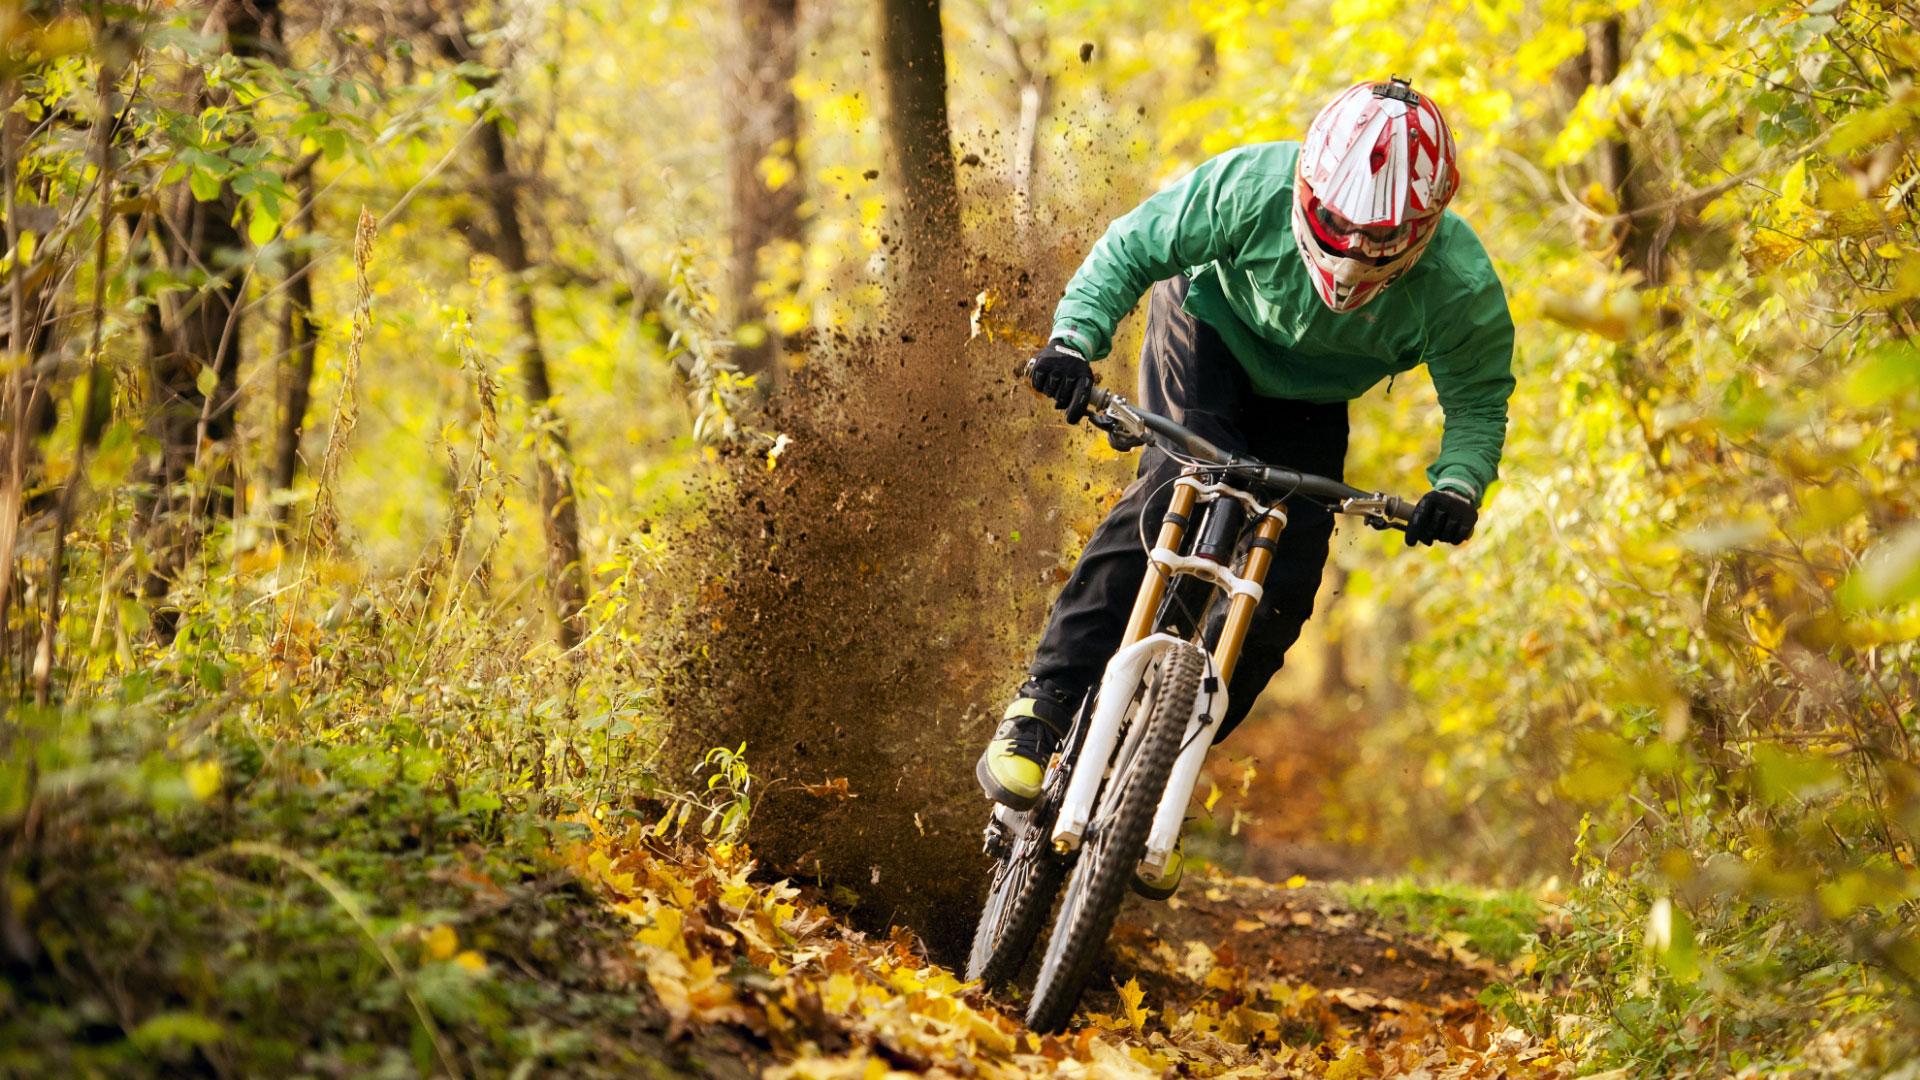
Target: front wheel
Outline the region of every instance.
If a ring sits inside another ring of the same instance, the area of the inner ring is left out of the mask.
[[[1159,689],[1143,712],[1145,726],[1137,738],[1129,738],[1131,754],[1116,764],[1103,789],[1090,830],[1072,870],[1025,1019],[1033,1030],[1044,1033],[1060,1030],[1072,1016],[1090,970],[1105,942],[1139,861],[1195,705],[1206,670],[1206,657],[1197,647],[1184,643],[1171,646],[1160,660]]]

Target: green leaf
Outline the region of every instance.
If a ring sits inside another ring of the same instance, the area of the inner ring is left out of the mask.
[[[1841,778],[1840,769],[1829,760],[1817,756],[1799,753],[1774,744],[1762,743],[1754,747],[1752,777],[1757,795],[1770,804],[1778,804],[1794,798],[1803,798],[1820,793],[1838,784]]]
[[[1690,983],[1699,977],[1700,969],[1696,940],[1691,920],[1686,911],[1665,897],[1660,897],[1651,905],[1646,932],[1646,944],[1655,957],[1677,982]]]
[[[224,1038],[224,1028],[216,1021],[198,1014],[185,1012],[164,1012],[147,1019],[129,1034],[129,1041],[142,1050],[148,1051],[181,1046],[208,1046]]]
[[[271,216],[262,212],[257,208],[250,218],[248,225],[248,236],[251,243],[257,247],[264,246],[272,240],[278,231],[278,222]]]
[[[332,115],[325,110],[313,109],[295,118],[287,128],[287,137],[291,140],[297,140],[310,136],[326,127],[331,121]]]
[[[1868,551],[1859,565],[1838,588],[1836,597],[1843,608],[1857,610],[1897,605],[1920,599],[1920,522],[1909,522]]]
[[[190,191],[197,202],[209,202],[219,198],[221,190],[221,183],[218,177],[196,167],[189,175],[188,180]]]
[[[1842,391],[1847,402],[1859,407],[1877,406],[1903,394],[1920,389],[1920,352],[1910,346],[1896,345],[1877,350],[1848,376]]]

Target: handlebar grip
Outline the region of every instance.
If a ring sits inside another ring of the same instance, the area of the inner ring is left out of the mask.
[[[1110,393],[1099,386],[1099,373],[1094,374],[1094,384],[1091,388],[1089,396],[1089,407],[1104,410],[1109,404]],[[1023,383],[1030,382],[1036,358],[1029,358],[1016,366],[1013,372],[1015,379]]]

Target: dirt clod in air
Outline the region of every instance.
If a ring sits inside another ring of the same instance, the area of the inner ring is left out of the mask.
[[[709,518],[688,541],[683,560],[699,599],[685,614],[669,689],[681,761],[697,760],[704,747],[747,745],[746,757],[759,784],[749,837],[760,859],[780,872],[832,886],[874,924],[903,923],[950,960],[968,939],[986,870],[978,841],[988,808],[973,779],[973,763],[1024,669],[1025,652],[1041,625],[1060,551],[1056,485],[1039,481],[1034,471],[1059,452],[1066,434],[1043,403],[1015,385],[1010,372],[1026,352],[1019,344],[968,337],[973,296],[993,287],[1003,320],[1044,329],[1064,271],[1048,272],[1046,288],[1034,285],[1032,268],[976,263],[939,295],[921,297],[910,315],[820,342],[778,397],[761,425],[791,440],[771,470],[762,448],[733,452],[713,486]]]

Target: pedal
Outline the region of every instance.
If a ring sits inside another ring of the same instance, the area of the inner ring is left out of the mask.
[[[996,860],[1004,858],[1011,848],[1011,831],[996,816],[989,821],[984,831],[983,840],[983,851],[989,857]]]
[[[990,820],[983,832],[983,847],[984,853],[990,856],[997,857],[997,849],[1004,849],[1006,836],[1004,827],[997,820]]]

